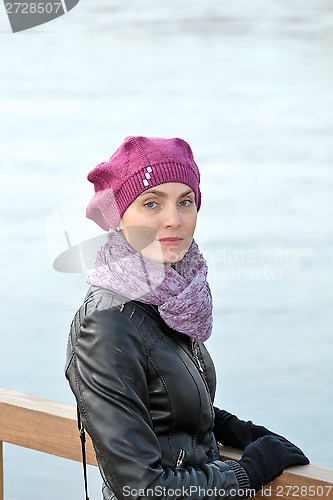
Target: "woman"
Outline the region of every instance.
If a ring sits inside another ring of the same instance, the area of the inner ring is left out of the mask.
[[[66,374],[75,395],[83,424],[92,439],[104,483],[103,499],[174,498],[248,498],[291,465],[310,463],[301,450],[282,437],[213,406],[216,382],[213,363],[204,345],[212,330],[212,300],[207,278],[207,265],[193,238],[201,197],[199,185],[200,176],[189,145],[184,140],[137,137],[128,137],[108,162],[98,165],[87,177],[95,185],[95,195],[87,209],[87,216],[109,232],[108,242],[99,252],[94,270],[87,280],[91,286],[84,302],[73,321],[69,338]],[[244,449],[241,461],[221,461],[217,446],[218,442]]]

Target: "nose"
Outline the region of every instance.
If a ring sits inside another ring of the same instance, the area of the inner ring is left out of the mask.
[[[176,206],[169,206],[171,207],[166,207],[163,214],[163,226],[166,227],[178,228],[181,224],[181,220],[180,215]]]

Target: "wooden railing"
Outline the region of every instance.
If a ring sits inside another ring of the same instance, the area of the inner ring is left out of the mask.
[[[81,449],[76,420],[76,410],[74,406],[47,400],[13,391],[0,388],[0,500],[4,499],[2,441],[44,452],[76,461],[81,461]],[[313,465],[303,466],[291,467],[257,494],[254,498],[259,499],[268,498],[272,500],[280,500],[284,498],[308,500],[333,500],[333,470],[324,467]],[[220,452],[224,459],[231,458],[236,460],[240,458],[240,451],[231,448],[221,447]],[[95,455],[90,438],[87,435],[87,464],[97,465]]]

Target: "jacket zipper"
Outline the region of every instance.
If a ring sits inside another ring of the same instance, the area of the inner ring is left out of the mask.
[[[176,469],[181,469],[181,468],[186,456],[186,451],[184,449],[180,449],[177,460],[176,465]]]
[[[192,338],[191,339],[191,347],[192,353],[197,364],[200,372],[203,373],[204,371],[199,358],[198,355],[198,350],[196,345],[196,341]]]

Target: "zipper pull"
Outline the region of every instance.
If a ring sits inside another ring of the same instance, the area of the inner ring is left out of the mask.
[[[184,449],[180,449],[177,460],[176,465],[176,469],[180,469],[185,459],[186,455],[186,451]]]
[[[195,359],[197,363],[199,370],[199,371],[203,373],[204,371],[199,358],[198,356],[198,352],[195,341],[194,339],[191,339],[192,347],[192,352]]]

